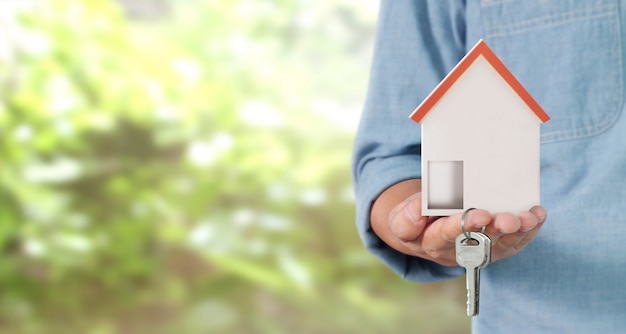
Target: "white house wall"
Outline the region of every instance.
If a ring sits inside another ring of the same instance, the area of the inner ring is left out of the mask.
[[[425,117],[422,122],[422,161],[423,175],[429,175],[428,161],[463,161],[463,209],[445,210],[428,210],[428,195],[424,196],[424,215],[450,215],[471,207],[481,208],[496,212],[507,211],[517,213],[539,203],[539,119],[481,55],[453,85]],[[423,185],[425,195],[429,190],[429,180],[424,176]]]

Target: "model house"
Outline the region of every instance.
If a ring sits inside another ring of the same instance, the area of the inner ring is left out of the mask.
[[[551,119],[482,39],[468,53],[411,115],[411,119],[422,124],[422,214],[428,216],[446,216],[462,212],[471,207],[484,209],[494,212],[520,212],[540,204],[540,124]]]

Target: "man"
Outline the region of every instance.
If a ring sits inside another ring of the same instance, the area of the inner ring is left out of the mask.
[[[479,39],[483,38],[552,118],[541,127],[541,202],[523,212],[491,212],[476,210],[469,212],[465,224],[467,230],[477,231],[486,226],[485,232],[492,240],[492,263],[481,271],[480,315],[472,320],[475,333],[560,333],[619,332],[626,328],[626,258],[622,245],[626,230],[626,164],[626,118],[623,113],[625,48],[622,36],[626,36],[626,0],[577,1],[513,0],[382,0],[369,91],[355,144],[353,171],[357,200],[357,226],[367,248],[403,278],[425,282],[450,278],[465,274],[455,261],[454,238],[461,233],[459,215],[444,217],[421,217],[420,127],[407,117]]]

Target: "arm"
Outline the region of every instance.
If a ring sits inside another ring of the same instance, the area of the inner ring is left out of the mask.
[[[398,274],[407,279],[419,281],[431,281],[462,275],[463,269],[444,267],[418,257],[407,255],[407,250],[399,251],[389,245],[390,239],[381,229],[378,223],[386,223],[390,209],[405,199],[396,194],[394,201],[377,201],[390,193],[381,194],[386,189],[405,180],[421,178],[420,166],[421,162],[420,127],[408,119],[409,114],[429,93],[465,53],[464,30],[455,28],[463,26],[464,0],[438,1],[408,1],[382,0],[380,7],[376,41],[372,63],[368,93],[354,145],[352,171],[357,205],[356,216],[357,230],[367,249]],[[384,218],[370,222],[374,202],[387,204],[378,216]],[[405,194],[419,192],[418,187]]]

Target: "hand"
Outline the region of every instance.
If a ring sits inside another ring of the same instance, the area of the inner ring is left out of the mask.
[[[407,254],[417,256],[448,266],[456,266],[455,253],[455,238],[462,233],[460,225],[461,213],[447,217],[427,217],[421,216],[421,193],[417,193],[396,206],[389,215],[389,221],[391,232],[400,242],[403,247],[402,251]],[[536,236],[546,217],[546,210],[540,206],[534,206],[527,211],[521,212],[517,216],[511,213],[499,213],[491,214],[487,211],[478,209],[469,211],[465,219],[465,231],[479,231],[486,225],[485,234],[489,236],[492,241],[492,262],[515,255],[520,251]]]
[[[402,253],[427,259],[446,266],[457,266],[455,258],[455,238],[462,233],[460,225],[461,213],[447,217],[431,217],[421,216],[421,193],[415,193],[399,203],[392,206],[389,197],[385,198],[379,206],[375,203],[372,214],[372,226],[379,237],[389,245]],[[486,225],[485,233],[492,239],[492,262],[512,256],[518,253],[534,238],[545,221],[547,213],[544,207],[536,206],[516,215],[512,213],[492,213],[479,209],[470,211],[465,218],[465,231],[479,231]],[[415,185],[410,186],[404,185],[389,190],[396,195],[406,194],[407,189],[416,189]],[[383,214],[385,208],[391,208],[386,218]]]

